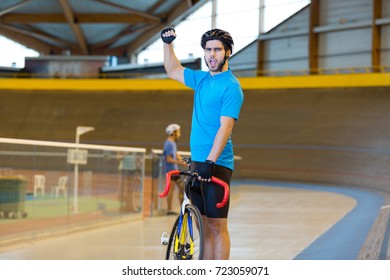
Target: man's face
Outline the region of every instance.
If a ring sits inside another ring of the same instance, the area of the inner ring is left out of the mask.
[[[207,41],[204,50],[204,56],[205,62],[211,72],[220,72],[220,67],[221,65],[224,61],[226,53],[224,46],[222,42],[218,40],[209,40],[211,41]]]
[[[176,139],[179,139],[181,136],[181,130],[179,129],[175,131],[174,134]]]

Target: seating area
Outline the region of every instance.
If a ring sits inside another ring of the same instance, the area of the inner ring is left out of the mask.
[[[45,197],[45,186],[46,178],[44,175],[36,174],[38,175],[34,175],[34,187],[33,192],[34,198],[38,197],[38,192],[40,192],[40,196],[43,197]]]
[[[33,194],[34,198],[40,197],[45,198],[46,194],[45,192],[46,176],[41,174],[35,174],[34,177]],[[68,194],[67,193],[68,176],[60,176],[58,180],[58,184],[52,187],[51,188],[51,197],[58,198],[62,195],[62,196],[66,198]]]
[[[58,183],[56,186],[52,187],[52,194],[51,192],[52,197],[58,198],[61,194],[66,198],[67,196],[67,192],[68,176],[62,176],[58,179]]]

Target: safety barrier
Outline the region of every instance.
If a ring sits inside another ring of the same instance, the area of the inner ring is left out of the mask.
[[[43,141],[0,138],[0,235],[2,239],[0,245],[10,241],[32,239],[49,234],[54,234],[100,226],[104,224],[118,223],[131,219],[143,218],[144,212],[144,196],[145,184],[149,184],[145,177],[145,149],[138,148]]]

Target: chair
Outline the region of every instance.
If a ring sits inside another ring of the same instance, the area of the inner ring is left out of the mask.
[[[46,177],[44,175],[40,175],[36,174],[38,175],[34,175],[34,190],[33,188],[34,193],[34,197],[37,197],[38,193],[38,191],[41,191],[41,194],[43,198],[45,195],[45,185]]]
[[[61,176],[58,181],[58,184],[52,188],[52,197],[58,198],[61,190],[63,192],[63,196],[66,197],[67,197],[67,186],[68,176]]]

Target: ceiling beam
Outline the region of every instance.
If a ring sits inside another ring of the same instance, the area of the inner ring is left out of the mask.
[[[76,23],[74,14],[71,6],[68,1],[69,0],[58,0],[60,3],[63,10],[68,23],[72,30],[75,35],[79,45],[81,53],[85,55],[88,55],[88,48],[86,40],[84,35],[79,25]]]
[[[115,48],[116,47],[112,47],[113,43],[114,43],[122,38],[122,37],[130,35],[136,33],[143,33],[157,25],[155,23],[154,25],[150,25],[136,28],[132,27],[126,29],[121,32],[115,36],[112,37],[102,42],[98,43],[93,46],[93,50],[97,51],[103,49],[114,50]]]
[[[199,0],[192,0],[192,4],[190,7],[187,1],[182,2],[176,6],[175,7],[168,16],[167,21],[169,23],[175,22],[178,18],[179,20],[179,21],[186,16],[194,11],[198,9],[199,8],[194,6],[200,5],[199,7],[207,3],[209,1]]]
[[[139,16],[146,19],[151,20],[155,22],[160,22],[161,20],[160,18],[151,14],[142,12],[137,10],[126,7],[126,6],[114,3],[104,0],[96,0],[94,1],[99,2],[105,5],[108,5],[113,7],[118,8],[121,10],[124,10],[130,13],[131,14]]]
[[[145,11],[138,11],[132,8],[127,7],[120,1],[111,2],[111,0],[93,0],[108,10],[109,6],[118,9],[118,13],[112,13],[108,14],[102,13],[97,14],[79,13],[71,6],[72,0],[57,0],[64,12],[58,11],[56,14],[50,13],[45,14],[37,10],[38,13],[31,13],[21,14],[17,9],[33,0],[13,0],[20,3],[0,11],[0,33],[13,34],[13,38],[19,37],[24,39],[20,43],[46,53],[50,44],[57,54],[63,50],[71,50],[72,54],[90,55],[97,53],[116,53],[127,54],[131,56],[147,46],[156,39],[161,29],[167,25],[174,26],[194,10],[205,4],[209,0],[192,0],[178,1],[170,11],[166,13],[157,13],[166,4],[166,0],[156,0],[150,8]],[[108,39],[96,44],[89,44],[83,30],[84,24],[106,24],[119,25],[116,29],[117,34]],[[51,33],[45,32],[41,25],[36,25],[39,23],[45,23],[46,25],[55,24],[69,28],[73,33],[70,38],[62,39],[61,34]],[[39,49],[26,43],[28,39],[32,40]],[[126,43],[126,39],[130,36],[136,39],[130,43]]]
[[[67,21],[64,15],[65,14],[23,14],[11,13],[13,14],[8,14],[1,17],[1,22],[6,23],[20,23],[24,24],[35,23],[66,23]]]
[[[4,28],[4,26],[0,24],[0,34],[4,35],[7,38],[11,40],[19,43],[40,53],[40,55],[46,55],[54,52],[58,53],[62,53],[57,49],[61,49],[44,42],[43,41],[24,33],[19,32],[8,28]]]
[[[23,35],[29,36],[29,38],[33,38],[37,39],[41,41],[50,41],[56,43],[61,47],[67,48],[68,47],[74,47],[74,44],[68,42],[52,36],[48,34],[38,30],[30,29],[32,30],[27,30],[19,28],[9,25],[1,23],[0,24],[0,28],[3,30],[7,30]]]
[[[137,15],[121,14],[80,14],[76,16],[76,19],[78,23],[123,23],[127,24],[148,23],[156,23],[156,21],[154,20]],[[161,21],[160,17],[158,23],[161,22]]]
[[[128,50],[127,52],[130,56],[137,51],[144,48],[154,41],[159,36],[160,32],[164,27],[176,24],[189,14],[201,6],[208,2],[207,1],[201,0],[192,0],[193,7],[189,8],[187,1],[181,1],[171,12],[162,23],[150,28],[149,31],[145,32],[136,39],[132,44],[128,46]]]
[[[25,0],[20,2],[19,3],[9,7],[5,9],[0,11],[0,16],[2,16],[19,8],[23,6],[32,0]]]
[[[154,14],[157,9],[163,4],[164,4],[166,0],[160,0],[156,2],[153,6],[149,8],[147,12],[150,14]]]
[[[74,22],[77,22],[77,24],[90,23],[123,23],[127,24],[146,23],[156,23],[156,21],[140,16],[136,15],[120,14],[74,14]],[[1,22],[8,23],[68,23],[68,21],[64,14],[8,14],[1,17]],[[161,18],[160,20],[157,22],[161,22]]]

